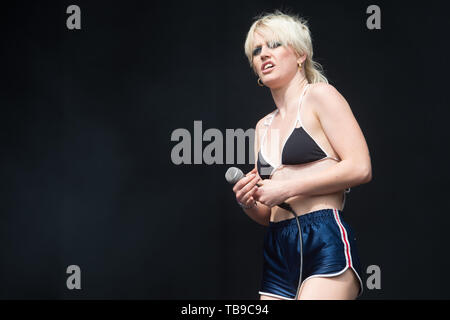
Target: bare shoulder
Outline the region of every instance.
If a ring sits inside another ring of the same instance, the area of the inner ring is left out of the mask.
[[[314,114],[319,117],[324,114],[338,112],[347,111],[344,109],[351,109],[345,98],[341,94],[333,85],[325,83],[316,83],[311,85],[310,91],[308,96],[308,100],[312,107]]]
[[[256,125],[255,130],[260,130],[263,126],[265,118],[264,116],[263,118],[259,119]]]
[[[275,112],[273,111],[269,113],[260,119],[258,121],[256,125],[256,128],[254,129],[258,130],[263,128],[266,121],[269,120],[270,116]]]
[[[336,88],[332,85],[327,83],[321,82],[319,83],[315,83],[310,85],[309,96],[312,100],[317,101],[324,102],[328,100],[338,99],[342,97],[342,96]]]

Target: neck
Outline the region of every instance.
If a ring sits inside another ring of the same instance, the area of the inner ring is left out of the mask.
[[[279,110],[279,113],[282,119],[291,114],[298,111],[296,109],[298,105],[297,103],[304,88],[308,82],[306,78],[301,73],[297,73],[292,79],[291,81],[284,86],[277,88],[271,89],[272,96],[276,105]]]

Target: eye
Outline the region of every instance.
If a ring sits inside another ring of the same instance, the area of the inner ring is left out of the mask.
[[[254,49],[252,55],[253,53],[253,57],[254,56],[258,55],[261,51],[261,47],[258,47]]]
[[[273,49],[274,48],[278,47],[282,45],[281,42],[277,41],[271,41],[267,43],[267,45],[268,47]]]

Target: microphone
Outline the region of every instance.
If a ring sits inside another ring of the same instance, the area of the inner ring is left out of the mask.
[[[225,177],[228,183],[232,184],[236,184],[238,181],[244,177],[244,173],[239,168],[235,167],[231,167],[226,171],[225,176]]]
[[[226,171],[225,176],[226,180],[231,184],[235,184],[241,179],[245,177],[244,173],[239,168],[235,167],[231,167]],[[259,187],[261,187],[261,185],[257,183],[256,185]]]

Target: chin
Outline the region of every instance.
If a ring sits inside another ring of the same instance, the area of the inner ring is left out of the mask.
[[[272,89],[274,89],[278,88],[282,86],[282,81],[281,83],[280,79],[267,79],[266,81],[262,80],[262,81],[266,87],[268,87]]]

